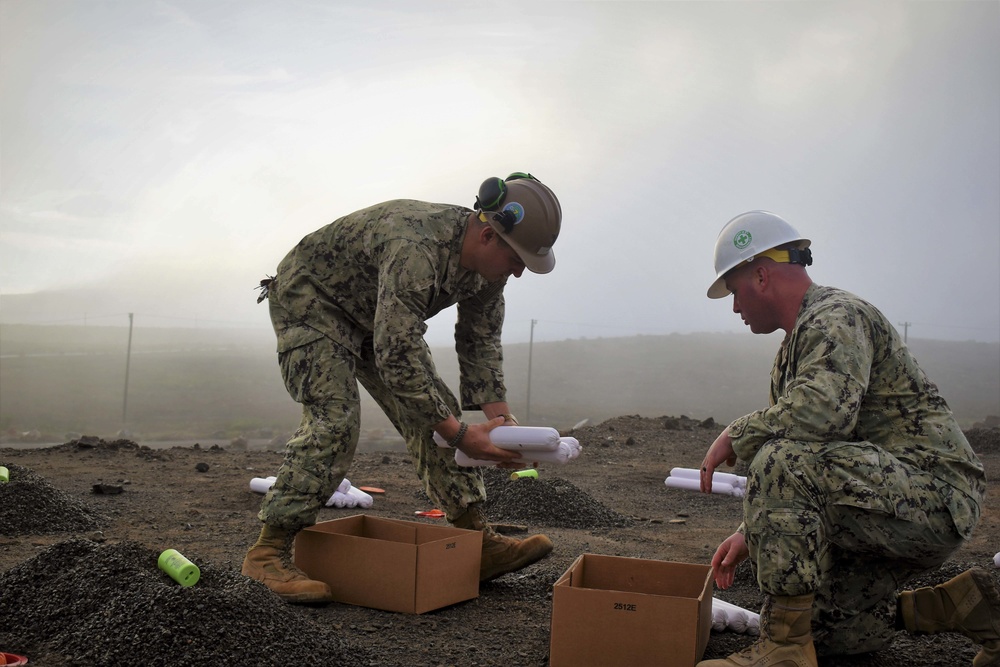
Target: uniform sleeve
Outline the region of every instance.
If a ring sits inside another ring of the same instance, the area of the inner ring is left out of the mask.
[[[459,362],[460,380],[460,396],[463,410],[475,410],[485,403],[507,400],[503,377],[503,355],[501,343],[502,326],[505,314],[505,303],[503,293],[504,281],[491,284],[477,295],[458,303],[458,317],[455,330],[456,350]]]
[[[790,344],[788,368],[786,374],[790,376],[780,396],[773,389],[779,380],[777,368],[772,383],[772,406],[737,419],[728,428],[736,454],[743,460],[750,461],[764,443],[777,437],[803,441],[825,442],[850,439],[857,423],[859,411],[868,385],[874,354],[871,329],[867,319],[857,309],[843,305],[836,305],[796,328]]]
[[[427,327],[423,316],[437,289],[436,266],[431,253],[412,242],[395,242],[386,247],[379,275],[378,295],[373,328],[373,336],[375,360],[383,381],[407,411],[426,416],[427,424],[439,423],[452,414],[435,385],[440,380],[424,337]]]

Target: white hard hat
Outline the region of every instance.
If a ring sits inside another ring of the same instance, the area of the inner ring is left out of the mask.
[[[800,250],[808,248],[811,242],[800,235],[798,231],[780,217],[767,211],[757,210],[744,213],[730,220],[723,228],[718,237],[715,248],[714,263],[717,277],[710,287],[707,294],[709,298],[722,298],[731,293],[725,284],[724,276],[735,267],[758,256],[771,256],[778,261],[791,262],[806,265],[811,264],[811,253],[795,253],[790,257],[777,255],[766,252],[784,244],[794,243],[793,248]]]

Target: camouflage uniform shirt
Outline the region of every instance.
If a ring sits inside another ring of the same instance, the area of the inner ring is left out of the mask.
[[[739,418],[727,428],[735,451],[742,460],[751,461],[764,443],[776,438],[807,442],[870,442],[883,448],[897,458],[936,477],[978,504],[986,490],[983,468],[935,385],[927,378],[884,315],[872,305],[847,292],[814,284],[807,289],[793,329],[786,335],[775,360],[771,375],[770,407]],[[966,512],[952,511],[956,528],[965,538],[971,533],[976,520]]]
[[[502,367],[501,331],[504,315],[503,281],[490,283],[476,273],[462,268],[458,262],[471,210],[459,206],[394,199],[350,214],[304,237],[280,263],[268,296],[280,353],[325,336],[360,355],[373,355],[382,379],[408,413],[425,416],[427,426],[442,421],[452,414],[433,382],[438,375],[425,340],[426,320],[448,307],[459,304],[455,336],[460,368],[461,407],[474,410],[484,403],[505,400]]]

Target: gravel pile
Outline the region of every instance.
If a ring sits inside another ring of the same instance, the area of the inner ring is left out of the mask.
[[[9,537],[33,534],[37,535],[64,532],[81,532],[92,531],[108,524],[110,519],[79,500],[56,488],[31,469],[14,464],[9,464],[10,479],[8,483],[0,485],[0,532]]]
[[[586,529],[632,526],[632,520],[607,507],[566,480],[558,478],[546,479],[525,478],[514,481],[510,480],[510,471],[489,466],[482,472],[488,496],[483,509],[490,523],[516,523],[563,528]]]
[[[173,664],[201,666],[277,664],[303,666],[359,665],[374,664],[366,650],[350,646],[328,626],[310,620],[294,607],[284,603],[261,585],[234,572],[208,565],[201,567],[201,578],[193,587],[182,587],[157,568],[157,553],[132,541],[103,546],[85,539],[71,539],[50,547],[36,557],[0,575],[0,618],[4,619],[4,650],[31,655],[31,663],[53,667],[80,665],[150,666]]]
[[[974,451],[980,454],[1000,452],[1000,428],[992,427],[994,428],[973,428],[965,430],[964,433]]]

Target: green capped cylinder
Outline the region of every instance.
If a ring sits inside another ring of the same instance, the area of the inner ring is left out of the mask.
[[[175,549],[167,549],[161,553],[158,559],[158,567],[165,572],[173,579],[182,586],[187,587],[194,585],[200,578],[200,569]]]

